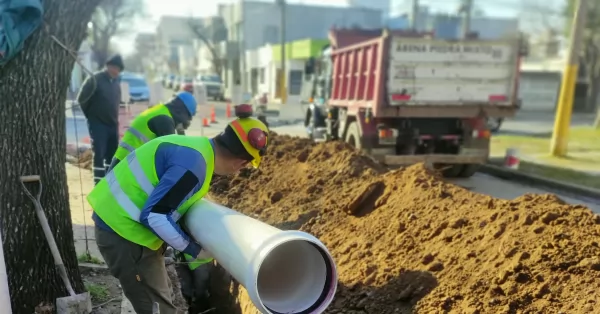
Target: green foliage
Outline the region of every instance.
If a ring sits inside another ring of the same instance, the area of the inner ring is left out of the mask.
[[[595,54],[600,54],[600,1],[594,0],[587,0],[587,16],[584,40],[585,52],[586,56],[594,51],[586,51],[589,49],[596,50]],[[565,29],[567,37],[570,37],[570,33],[573,25],[573,20],[575,13],[575,7],[580,0],[567,0],[564,12],[566,20]],[[591,45],[592,47],[587,47]]]
[[[131,33],[137,19],[147,16],[145,9],[144,0],[103,0],[97,8],[92,17],[91,24],[90,34],[92,45],[96,61],[101,68],[111,54],[110,47],[111,40],[113,37]]]
[[[600,90],[600,1],[596,0],[567,0],[564,12],[566,20],[566,31],[569,37],[572,27],[576,7],[580,1],[586,1],[587,5],[586,23],[583,38],[583,45],[581,53],[589,82],[589,86],[587,104],[588,109],[593,109],[597,107]],[[598,121],[600,121],[600,109],[598,112]]]
[[[100,259],[96,257],[90,255],[84,254],[82,254],[78,256],[78,262],[83,263],[100,264],[104,264],[104,262]]]
[[[91,297],[94,302],[101,302],[106,301],[110,297],[110,293],[108,289],[105,285],[97,283],[88,282],[84,282],[85,287],[88,292],[89,292]]]

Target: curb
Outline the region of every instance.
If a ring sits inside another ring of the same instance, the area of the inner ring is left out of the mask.
[[[104,270],[104,269],[108,269],[108,267],[106,264],[102,264],[84,263],[79,263],[78,266],[83,268],[87,268],[95,270],[101,269]]]
[[[543,187],[556,190],[564,191],[581,196],[600,200],[600,190],[585,187],[568,183],[559,182],[555,180],[542,177],[537,175],[525,173],[510,169],[508,169],[498,166],[490,164],[483,164],[480,169],[479,172],[503,179]]]

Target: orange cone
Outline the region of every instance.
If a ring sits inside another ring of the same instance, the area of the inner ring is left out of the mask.
[[[211,106],[210,119],[210,123],[217,123],[215,110],[214,106],[215,105]]]
[[[203,118],[202,120],[203,124],[203,127],[208,127],[210,126],[209,122],[207,118]]]
[[[226,108],[226,118],[231,118],[231,104],[229,103],[227,103]]]

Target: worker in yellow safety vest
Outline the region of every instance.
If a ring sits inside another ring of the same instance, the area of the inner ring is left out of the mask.
[[[186,233],[178,223],[192,205],[207,194],[213,174],[224,175],[235,173],[250,163],[257,168],[266,151],[268,142],[268,130],[264,123],[250,116],[252,111],[250,106],[244,105],[235,111],[237,118],[228,124],[222,133],[213,138],[193,136],[169,135],[150,140],[132,152],[100,181],[86,198],[93,209],[97,245],[112,275],[119,280],[125,295],[131,302],[137,314],[152,314],[153,303],[159,303],[160,314],[175,314],[176,309],[171,300],[171,292],[164,262],[163,254],[167,245],[189,256],[191,260],[201,257],[200,263],[211,260],[203,258],[202,246]]]
[[[174,98],[165,104],[159,104],[144,111],[135,118],[131,123],[128,129],[123,136],[111,163],[109,170],[113,168],[131,152],[145,143],[157,137],[174,134],[184,134],[184,130],[188,128],[193,117],[196,113],[197,103],[192,94],[186,91],[181,91],[174,96]]]

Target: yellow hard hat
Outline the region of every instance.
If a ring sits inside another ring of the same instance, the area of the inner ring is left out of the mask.
[[[266,155],[266,151],[268,144],[268,129],[266,125],[258,119],[251,117],[246,117],[242,118],[237,118],[228,124],[235,133],[242,144],[247,153],[253,158],[251,162],[254,168],[258,168],[261,162],[262,156]]]

